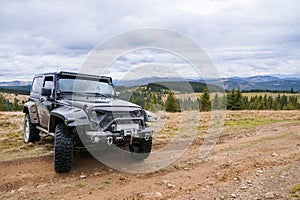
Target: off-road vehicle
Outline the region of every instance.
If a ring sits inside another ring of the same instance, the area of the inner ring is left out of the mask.
[[[55,72],[36,75],[33,80],[29,101],[24,106],[23,112],[25,113],[24,126],[24,143],[39,142],[41,135],[54,136],[54,168],[56,172],[66,172],[71,170],[73,161],[73,153],[74,147],[84,144],[93,144],[95,148],[105,145],[116,145],[128,149],[133,158],[142,160],[147,158],[151,152],[152,144],[152,130],[147,124],[147,122],[156,120],[154,114],[135,104],[118,99],[113,84],[111,77],[84,74],[68,72]]]

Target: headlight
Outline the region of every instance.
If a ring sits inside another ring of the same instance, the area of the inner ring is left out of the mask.
[[[91,122],[90,126],[92,130],[98,130],[100,128],[99,124],[95,122]]]
[[[136,117],[141,117],[143,114],[142,110],[137,110],[139,111],[135,111],[134,113]]]
[[[96,120],[98,116],[97,117],[97,112],[94,110],[93,109],[90,113],[90,118],[94,120]]]
[[[111,132],[113,132],[113,133],[117,131],[117,127],[116,124],[112,124],[111,127]]]

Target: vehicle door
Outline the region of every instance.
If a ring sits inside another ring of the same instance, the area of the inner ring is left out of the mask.
[[[41,125],[43,127],[47,129],[50,117],[50,112],[53,108],[54,94],[54,76],[52,75],[50,76],[45,76],[44,79],[41,90],[41,94],[39,100],[38,109],[38,113]]]
[[[35,78],[33,82],[32,89],[30,96],[31,100],[35,102],[37,108],[37,112],[40,126],[47,129],[48,127],[48,123],[50,115],[50,111],[52,108],[53,101],[54,99],[53,95],[54,81],[54,76],[39,76]]]

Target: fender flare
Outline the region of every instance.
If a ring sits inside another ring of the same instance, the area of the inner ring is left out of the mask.
[[[23,113],[29,114],[31,123],[34,124],[38,124],[39,122],[38,114],[37,112],[37,108],[35,102],[31,101],[30,101],[26,103],[25,102],[23,109]]]
[[[82,109],[71,107],[66,106],[62,106],[58,108],[51,111],[50,114],[49,126],[49,131],[50,133],[54,133],[55,131],[55,127],[59,122],[61,123],[65,123],[68,127],[72,127],[79,126],[87,125],[90,123],[87,114]]]

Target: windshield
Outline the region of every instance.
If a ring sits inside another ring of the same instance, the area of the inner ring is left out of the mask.
[[[114,94],[114,87],[106,82],[101,82],[93,80],[79,79],[68,79],[62,78],[64,79],[59,79],[59,89],[62,93],[66,92],[77,93],[86,93],[98,95],[96,94],[102,94],[103,96],[112,97]]]

